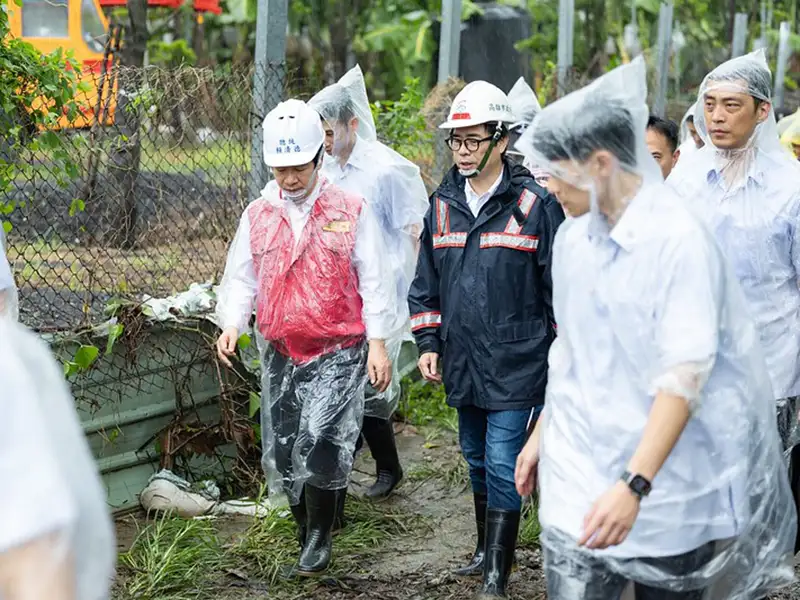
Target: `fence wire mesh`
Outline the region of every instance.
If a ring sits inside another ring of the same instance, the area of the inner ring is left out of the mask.
[[[164,298],[187,290],[194,283],[217,282],[224,266],[227,248],[254,189],[265,182],[253,182],[251,141],[266,112],[285,97],[283,63],[256,75],[253,67],[221,70],[182,67],[177,69],[116,67],[81,75],[84,89],[76,99],[81,112],[45,135],[57,135],[57,146],[38,144],[36,130],[2,140],[0,160],[13,166],[10,182],[0,192],[0,219],[10,226],[6,250],[20,292],[20,321],[49,336],[69,380],[93,450],[104,471],[123,469],[160,456],[161,464],[188,475],[193,458],[203,454],[217,460],[234,447],[238,482],[257,480],[254,430],[250,425],[249,390],[253,388],[246,374],[226,374],[213,359],[214,326],[189,318],[174,327],[154,325],[140,309],[144,297]],[[253,106],[254,80],[262,89],[262,107]],[[9,132],[23,119],[12,115],[13,122],[0,123],[0,131]],[[104,330],[89,330],[114,318]],[[90,361],[89,345],[99,350]]]
[[[6,218],[11,224],[9,254],[20,290],[21,320],[37,330],[70,329],[96,323],[110,297],[139,298],[143,294],[162,297],[187,288],[193,282],[213,281],[224,263],[224,252],[248,199],[253,73],[251,69],[221,71],[187,68],[175,70],[117,68],[89,79],[92,90],[78,102],[90,111],[103,76],[110,78],[117,93],[107,94],[105,119],[77,130],[67,126],[58,132],[67,155],[59,158],[24,145],[13,159],[20,166],[4,200],[16,207]],[[76,166],[75,173],[64,182],[63,161]]]

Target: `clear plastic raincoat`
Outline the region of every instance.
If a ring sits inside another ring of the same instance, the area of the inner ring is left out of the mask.
[[[554,310],[559,334],[550,351],[546,403],[540,427],[539,499],[549,600],[616,600],[632,581],[640,598],[659,590],[687,593],[692,600],[748,600],[765,596],[771,589],[792,580],[791,555],[796,519],[781,457],[769,381],[755,327],[748,316],[743,295],[712,235],[660,180],[660,170],[646,149],[645,134],[648,116],[644,61],[639,58],[545,108],[517,145],[551,173],[550,187],[574,214],[557,232],[553,261]],[[622,542],[600,551],[576,545],[584,531],[584,521],[597,500],[617,487],[632,458],[643,452],[640,446],[653,404],[659,393],[684,398],[690,411],[689,421],[652,482],[652,492],[642,499],[632,528]]]
[[[362,423],[366,369],[365,339],[386,339],[391,332],[392,291],[385,278],[382,233],[368,204],[359,196],[346,192],[320,176],[309,197],[299,204],[284,199],[275,181],[271,181],[245,212],[231,247],[218,295],[217,317],[223,329],[234,326],[240,334],[246,330],[254,305],[262,371],[262,460],[271,494],[285,493],[293,506],[299,503],[304,483],[326,491],[347,488],[356,443]]]
[[[694,104],[685,113],[680,125],[680,144],[678,148],[680,152],[679,159],[686,158],[688,163],[689,157],[698,149],[694,139],[691,134],[689,128],[689,120],[690,118],[694,119]]]
[[[74,408],[73,401],[60,369],[44,342],[18,323],[8,319],[0,319],[0,380],[3,384],[0,400],[3,417],[0,421],[0,469],[4,489],[0,502],[0,599],[104,600],[108,598],[114,570],[116,548],[111,520],[106,503],[106,495]]]
[[[340,81],[322,90],[309,101],[309,105],[317,111],[334,132],[334,138],[323,163],[322,172],[332,183],[365,198],[374,211],[383,232],[386,252],[384,263],[388,267],[386,277],[393,281],[395,290],[395,310],[392,327],[392,334],[387,342],[387,349],[395,367],[395,373],[390,388],[381,394],[369,390],[365,410],[365,416],[388,419],[396,408],[400,395],[400,378],[396,374],[402,342],[412,340],[407,302],[408,292],[416,265],[417,244],[428,203],[428,196],[417,166],[376,139],[375,130],[361,69],[357,66],[343,76]],[[354,117],[358,121],[354,129],[349,125]]]
[[[775,117],[770,105],[771,75],[762,49],[720,65],[703,80],[695,109],[697,130],[707,141],[706,146],[669,176],[668,183],[700,216],[713,232],[743,289],[762,342],[783,429],[781,433],[787,449],[800,442],[798,419],[800,383],[800,244],[796,240],[800,223],[800,166],[781,146],[776,129]]]
[[[542,110],[534,91],[521,76],[508,93],[509,104],[518,121],[510,126],[511,136],[508,153],[513,156],[518,156],[523,164],[534,176],[537,182],[541,185],[545,184],[547,177],[546,171],[535,166],[524,154],[514,150],[514,144],[525,131],[537,114]]]
[[[8,317],[14,320],[18,320],[18,294],[12,271],[6,253],[6,244],[5,235],[2,226],[0,222],[0,317]]]

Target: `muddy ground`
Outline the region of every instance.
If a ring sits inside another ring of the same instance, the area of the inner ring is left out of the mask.
[[[212,597],[221,600],[251,600],[267,598],[278,600],[312,599],[327,600],[442,600],[471,599],[480,581],[473,579],[459,579],[450,574],[451,569],[468,558],[475,542],[472,502],[464,466],[452,433],[444,432],[422,435],[410,426],[400,426],[397,439],[407,477],[392,497],[381,504],[381,508],[407,520],[408,530],[383,541],[379,548],[359,554],[358,560],[344,571],[334,563],[331,576],[311,581],[282,578],[280,584],[272,585],[248,574],[248,564],[242,564],[215,574]],[[517,552],[518,567],[512,575],[509,590],[511,600],[534,600],[546,598],[540,552],[530,540]],[[359,496],[371,482],[373,465],[367,452],[360,452],[349,493]],[[223,541],[234,544],[253,521],[247,517],[215,521],[215,527]],[[145,520],[141,515],[119,520],[117,526],[120,553],[128,550]],[[185,589],[177,592],[148,598],[152,600],[179,600],[210,596],[194,595],[197,590]],[[125,588],[128,572],[121,566],[113,600],[132,598]],[[800,600],[800,584],[773,596],[773,600]],[[334,540],[334,555],[338,549]]]
[[[227,600],[315,598],[322,600],[378,599],[383,600],[450,600],[472,597],[479,580],[459,579],[450,575],[451,569],[468,558],[475,544],[472,498],[466,478],[466,470],[462,462],[452,433],[446,432],[423,436],[410,426],[404,426],[396,435],[407,477],[391,498],[383,502],[381,508],[408,516],[409,532],[385,541],[382,548],[366,554],[357,568],[351,572],[311,582],[282,583],[279,589],[272,589],[262,581],[245,579],[246,565],[232,574],[220,574],[217,598]],[[512,576],[510,587],[512,600],[534,600],[545,597],[538,549],[532,548],[518,551],[518,568]],[[371,484],[373,464],[367,452],[362,451],[357,461],[349,493],[359,495]],[[119,552],[128,550],[145,518],[141,516],[123,518],[117,523]],[[234,539],[248,528],[251,519],[237,518],[216,523],[220,535]],[[115,589],[114,600],[131,597],[125,591],[126,570],[121,568],[119,581]],[[167,597],[188,598],[193,596],[181,594]]]

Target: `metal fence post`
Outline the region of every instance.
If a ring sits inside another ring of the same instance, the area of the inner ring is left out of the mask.
[[[773,97],[773,106],[776,110],[784,108],[784,82],[791,51],[790,42],[791,27],[789,21],[784,21],[780,23],[779,36],[779,42]]]
[[[255,66],[253,77],[253,107],[251,117],[251,131],[252,135],[250,179],[248,187],[251,199],[257,198],[268,180],[268,171],[263,161],[263,133],[261,125],[264,118],[283,98],[284,89],[286,38],[288,23],[288,0],[258,0],[256,31]]]
[[[744,54],[745,52],[747,34],[748,18],[747,13],[736,13],[735,15],[733,36],[731,52],[731,58],[735,58]]]
[[[574,0],[559,0],[558,35],[557,58],[557,87],[558,97],[564,94],[567,81],[567,76],[572,65],[573,49],[574,11]]]
[[[757,50],[762,48],[766,49],[768,46],[767,36],[768,24],[768,14],[766,1],[762,0],[760,11],[760,36],[753,42],[753,50]]]
[[[669,72],[672,36],[673,8],[672,2],[665,3],[661,3],[659,17],[659,25],[657,45],[657,72],[658,76],[656,84],[656,91],[653,110],[656,115],[663,117],[666,111],[666,98],[669,79]]]
[[[441,29],[439,47],[438,84],[442,84],[451,76],[459,76],[459,70],[462,0],[443,0],[442,7]]]

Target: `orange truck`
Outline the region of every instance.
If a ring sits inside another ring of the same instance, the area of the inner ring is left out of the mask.
[[[107,84],[101,86],[105,97],[99,105],[101,81],[104,77],[104,57],[109,28],[108,22],[102,11],[98,0],[24,0],[21,6],[11,1],[8,5],[10,35],[27,41],[44,54],[50,53],[60,48],[72,52],[72,57],[81,69],[79,80],[87,90],[78,92],[78,103],[80,114],[70,121],[65,115],[59,122],[59,128],[88,128],[95,122],[98,105],[102,106],[100,114],[104,114],[104,124],[112,124],[117,90]],[[106,66],[110,68],[110,60]]]

